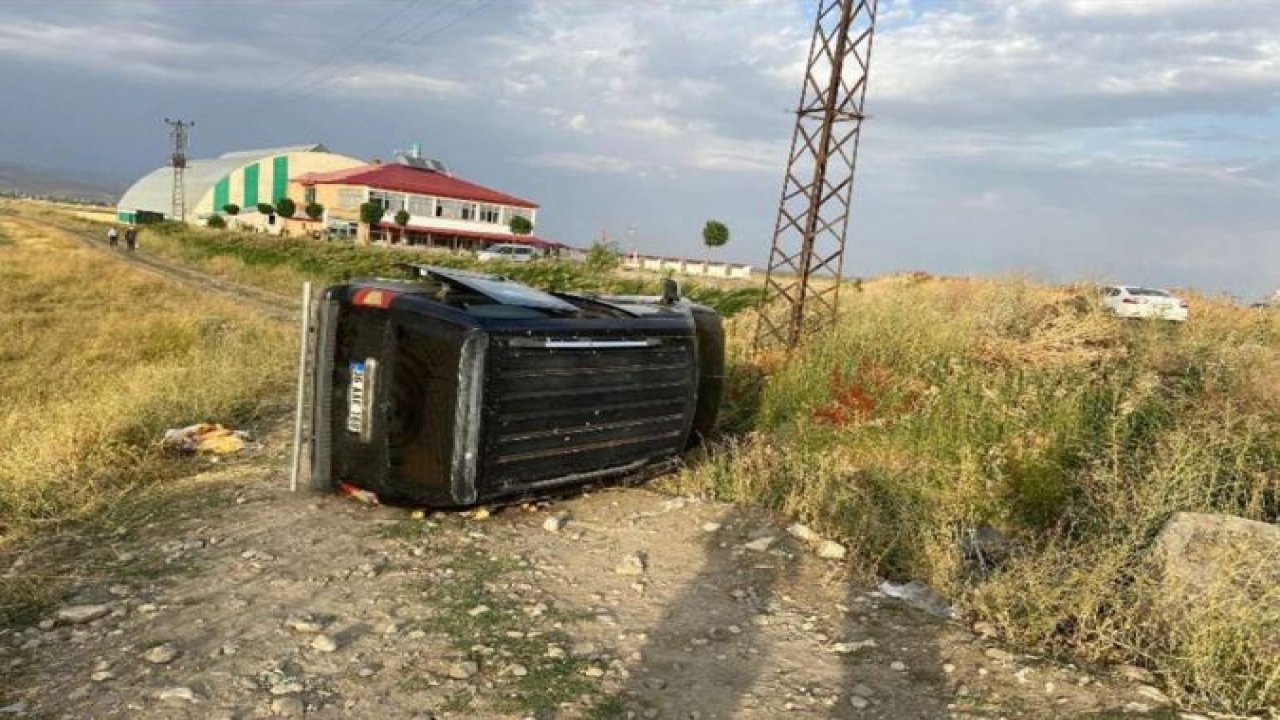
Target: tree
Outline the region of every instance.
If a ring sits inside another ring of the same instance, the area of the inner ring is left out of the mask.
[[[591,272],[604,273],[614,270],[620,263],[619,250],[612,244],[603,240],[598,240],[589,247],[586,256],[585,265]]]
[[[313,202],[306,205],[304,209],[305,214],[312,220],[319,220],[323,215],[325,210],[324,206],[315,202]]]
[[[278,214],[286,218],[293,218],[296,211],[296,203],[291,199],[287,197],[283,197],[276,201],[275,209]]]
[[[723,223],[717,220],[712,219],[707,221],[702,232],[704,242],[708,248],[718,248],[724,246],[729,240],[730,236],[730,232],[727,226]]]
[[[519,235],[530,235],[533,229],[533,225],[529,218],[519,215],[513,215],[509,222],[509,227],[512,233]]]
[[[371,202],[366,202],[360,205],[360,218],[361,222],[358,231],[358,241],[362,244],[368,244],[370,237],[370,230],[372,226],[380,223],[385,212],[385,207],[379,203]]]
[[[263,202],[257,204],[256,208],[260,214],[268,215],[275,214],[275,209],[272,204]]]
[[[206,222],[207,227],[214,229],[223,229],[226,225],[226,221],[219,215],[216,214],[209,217]]]
[[[394,223],[400,227],[400,237],[402,244],[404,241],[405,233],[405,229],[411,217],[409,212],[402,208],[394,214]]]
[[[232,203],[227,203],[221,208],[227,215],[234,216],[238,215],[241,209],[239,205]]]

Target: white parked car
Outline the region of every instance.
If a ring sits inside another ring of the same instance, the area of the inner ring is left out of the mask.
[[[537,254],[534,248],[527,245],[504,243],[499,243],[489,246],[477,253],[477,258],[481,261],[529,262],[537,258]]]
[[[1101,289],[1103,306],[1117,316],[1123,318],[1160,319],[1178,322],[1186,322],[1189,314],[1187,301],[1180,299],[1161,289],[1132,286],[1112,286]]]

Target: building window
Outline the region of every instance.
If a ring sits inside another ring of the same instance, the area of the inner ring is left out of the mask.
[[[341,189],[338,194],[337,205],[339,209],[348,210],[353,210],[359,207],[363,198],[363,193],[358,189]]]
[[[417,195],[409,195],[407,198],[406,209],[411,215],[416,216],[428,217],[433,215],[433,199],[429,197]]]
[[[304,202],[307,206],[316,202],[316,191],[315,186],[309,186],[304,189]]]
[[[379,204],[388,212],[394,213],[404,208],[405,204],[405,195],[398,193],[379,191],[370,191],[369,198],[371,202]]]
[[[500,207],[493,205],[480,205],[479,218],[481,222],[496,224],[500,222]]]
[[[461,208],[461,219],[466,220],[476,220],[476,212],[477,206],[473,203],[462,203]]]
[[[436,217],[444,219],[456,219],[469,220],[474,219],[474,204],[455,200],[445,199],[438,199],[437,205]]]

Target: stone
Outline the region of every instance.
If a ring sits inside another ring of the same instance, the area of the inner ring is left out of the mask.
[[[890,664],[890,668],[895,671],[902,672],[907,670],[907,667],[905,663],[901,661],[894,661]]]
[[[29,710],[29,705],[25,702],[20,701],[4,706],[0,707],[0,714],[15,715],[25,715]]]
[[[301,699],[296,697],[291,696],[277,698],[272,701],[271,710],[273,714],[281,716],[297,716],[302,715],[305,711],[305,706]]]
[[[93,604],[91,605],[78,605],[62,608],[57,612],[56,619],[62,623],[71,624],[81,624],[90,622],[106,616],[112,608],[106,604]]]
[[[1008,557],[1012,548],[1012,543],[1000,531],[989,525],[984,525],[962,531],[959,544],[961,556],[969,563],[980,570],[989,570],[1000,566]]]
[[[980,637],[984,639],[993,639],[999,637],[1000,633],[997,627],[992,623],[984,621],[980,621],[973,624],[973,632]]]
[[[885,595],[898,599],[910,606],[922,610],[939,617],[950,618],[954,616],[954,611],[950,604],[945,599],[926,584],[918,580],[913,580],[902,584],[886,581],[879,583],[878,590]]]
[[[587,667],[583,670],[583,674],[588,677],[598,678],[604,676],[605,670],[597,666],[592,665]]]
[[[1273,605],[1263,611],[1280,611],[1280,596],[1266,591],[1280,582],[1280,526],[1228,515],[1179,512],[1173,515],[1157,535],[1152,552],[1163,571],[1164,597],[1167,602],[1190,606],[1197,603],[1209,592],[1234,595]]]
[[[1122,677],[1133,682],[1145,684],[1151,684],[1155,682],[1155,676],[1149,671],[1143,668],[1127,664],[1122,664],[1115,668],[1116,672]]]
[[[328,635],[322,634],[315,637],[311,643],[311,647],[319,652],[328,653],[332,653],[338,649],[337,642]]]
[[[942,665],[942,669],[945,674],[953,674],[956,670],[956,666],[951,663],[945,663]]]
[[[1135,688],[1136,693],[1149,700],[1161,705],[1173,704],[1169,697],[1162,691],[1150,685],[1140,685]]]
[[[288,625],[295,631],[304,634],[317,634],[323,632],[325,626],[321,623],[310,620],[292,620]]]
[[[805,525],[796,522],[787,528],[788,533],[804,542],[812,543],[816,543],[822,540],[821,536],[815,531]]]
[[[633,554],[624,558],[615,568],[615,573],[620,575],[631,576],[643,575],[647,568],[645,560],[640,554]]]
[[[1015,658],[1013,654],[1005,650],[998,648],[987,648],[984,652],[985,657],[998,662],[1013,662]]]
[[[100,670],[91,674],[90,679],[96,683],[102,683],[115,678],[115,674],[108,670]]]
[[[862,696],[856,695],[851,695],[849,698],[849,702],[852,707],[859,710],[869,707],[870,701]]]
[[[867,698],[871,697],[874,694],[871,688],[864,684],[858,683],[853,686],[849,691],[851,695],[855,695]]]
[[[482,604],[474,607],[467,611],[467,614],[471,617],[477,617],[490,611],[490,608],[486,605]]]
[[[179,702],[194,703],[199,700],[191,688],[183,686],[178,686],[162,690],[157,693],[157,699],[163,702],[177,703]]]
[[[510,673],[517,677],[523,677],[528,674],[528,670],[525,666],[517,664],[510,667]]]
[[[716,522],[707,522],[702,524],[701,530],[706,533],[713,533],[719,531],[723,527],[722,523]]]
[[[834,560],[840,560],[844,559],[847,553],[847,549],[842,544],[829,540],[825,540],[819,544],[816,553],[820,558]]]
[[[558,533],[565,527],[567,520],[566,516],[558,515],[554,515],[547,517],[542,526],[544,530],[554,533]]]
[[[302,683],[296,679],[286,678],[281,680],[272,686],[269,691],[272,696],[283,696],[297,694],[302,692],[304,688]]]
[[[179,650],[169,642],[156,646],[150,649],[142,656],[145,661],[154,664],[168,664],[177,658],[180,654]]]
[[[764,536],[744,544],[742,547],[745,550],[756,552],[766,552],[776,542],[777,538],[773,536]]]
[[[465,680],[471,678],[479,672],[479,664],[473,661],[460,661],[452,664],[449,668],[447,674],[451,678],[461,680]]]
[[[877,647],[876,640],[869,638],[861,641],[847,642],[840,642],[832,644],[829,648],[830,651],[837,654],[850,654],[866,648],[873,648]]]

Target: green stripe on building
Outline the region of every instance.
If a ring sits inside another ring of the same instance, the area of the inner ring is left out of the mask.
[[[134,223],[136,218],[135,213],[123,211],[118,211],[117,216],[117,221],[128,223]]]
[[[273,203],[287,196],[288,168],[288,157],[283,155],[273,158],[272,177],[272,201]]]
[[[230,202],[229,195],[230,185],[228,177],[224,177],[214,186],[213,205],[212,210],[216,213],[222,212],[222,208]]]
[[[243,207],[247,210],[251,210],[255,208],[259,202],[259,165],[255,163],[244,167],[244,198]]]

